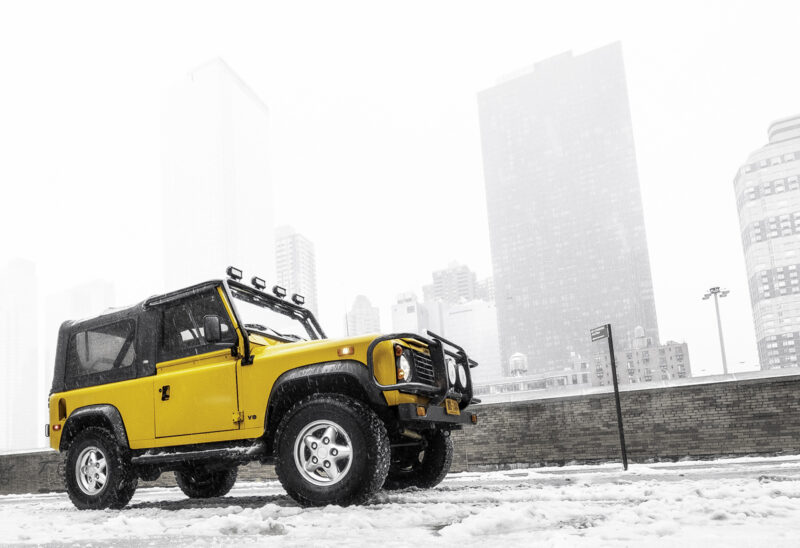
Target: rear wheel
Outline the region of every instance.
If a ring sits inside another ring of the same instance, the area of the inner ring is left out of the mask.
[[[391,464],[388,475],[383,487],[388,490],[400,489],[409,487],[430,488],[439,484],[446,476],[450,469],[453,455],[453,445],[448,431],[436,430],[431,433],[424,435],[424,443],[423,447],[415,446],[405,446],[397,447],[392,453]]]
[[[65,479],[66,489],[71,500],[78,509],[91,509],[122,508],[130,501],[137,487],[138,479],[130,463],[128,452],[117,443],[115,439],[106,429],[98,427],[89,427],[77,434],[68,450],[66,460]]]
[[[345,506],[365,502],[379,489],[385,480],[389,465],[389,441],[384,424],[372,410],[358,400],[338,395],[315,394],[299,402],[283,417],[276,433],[276,472],[284,488],[293,499],[305,506],[318,506],[332,504]]]
[[[231,489],[235,483],[238,471],[236,467],[220,470],[209,470],[203,466],[196,466],[188,469],[175,472],[176,482],[185,495],[191,498],[205,498],[220,497],[226,495]]]

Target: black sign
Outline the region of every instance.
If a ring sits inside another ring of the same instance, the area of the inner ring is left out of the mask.
[[[593,328],[590,331],[591,340],[592,342],[603,339],[608,337],[607,324],[599,327]]]

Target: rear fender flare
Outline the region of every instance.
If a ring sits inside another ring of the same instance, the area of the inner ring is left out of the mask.
[[[78,408],[69,415],[64,427],[64,432],[61,438],[59,450],[64,450],[83,427],[90,426],[104,426],[108,428],[120,446],[129,449],[129,443],[123,420],[119,411],[115,406],[108,404],[99,404]]]

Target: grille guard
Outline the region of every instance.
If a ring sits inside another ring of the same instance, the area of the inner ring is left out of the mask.
[[[397,333],[384,335],[373,340],[367,350],[367,365],[370,376],[377,388],[383,391],[395,390],[429,396],[432,404],[437,405],[443,402],[447,398],[458,400],[462,409],[473,403],[479,403],[473,397],[473,384],[471,376],[471,368],[477,367],[478,363],[468,357],[463,348],[428,330],[429,339],[413,333]],[[427,346],[430,352],[434,368],[435,385],[416,382],[404,382],[385,385],[380,383],[375,376],[373,353],[378,344],[393,340],[401,340]],[[457,364],[463,365],[466,372],[468,383],[465,393],[457,391],[455,386],[450,385],[446,369],[445,355],[454,358]],[[447,345],[455,350],[446,348]]]

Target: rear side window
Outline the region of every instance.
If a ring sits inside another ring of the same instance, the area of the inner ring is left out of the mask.
[[[237,342],[237,336],[233,329],[227,312],[217,292],[213,289],[167,305],[163,311],[161,351],[159,361],[166,361],[204,353],[219,349],[219,347],[207,344],[204,337],[203,323],[205,315],[215,315],[220,317],[222,341],[233,343]]]
[[[135,341],[135,322],[131,320],[121,321],[76,332],[71,335],[68,345],[66,371],[68,376],[73,377],[102,373],[131,367],[134,363],[136,358]]]

